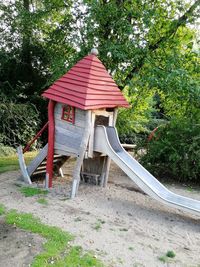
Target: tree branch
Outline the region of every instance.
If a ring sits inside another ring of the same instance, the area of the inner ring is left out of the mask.
[[[168,40],[177,30],[180,26],[182,26],[186,24],[188,20],[191,16],[198,6],[200,6],[200,0],[197,0],[185,13],[184,15],[177,19],[172,22],[170,27],[168,31],[166,32],[165,36],[160,37],[154,44],[149,44],[147,48],[148,48],[148,51],[154,51],[159,48],[161,44]],[[136,73],[141,69],[144,64],[147,53],[145,53],[141,58],[137,65],[133,67],[131,71],[129,73],[124,80],[125,81],[126,81],[131,79],[134,73]]]

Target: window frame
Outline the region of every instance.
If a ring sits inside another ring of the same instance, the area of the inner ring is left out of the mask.
[[[75,107],[74,107],[66,104],[62,106],[62,114],[61,119],[68,122],[72,124],[75,124]]]

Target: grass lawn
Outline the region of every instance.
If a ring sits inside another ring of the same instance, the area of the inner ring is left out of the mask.
[[[0,157],[0,173],[6,172],[9,171],[18,170],[19,168],[18,158],[17,155],[11,155],[13,156]],[[26,164],[27,164],[35,157],[38,152],[36,151],[32,152],[26,152],[24,155]]]
[[[62,230],[57,227],[49,226],[42,223],[39,219],[35,217],[31,214],[25,213],[19,213],[14,210],[7,211],[5,207],[0,204],[0,215],[5,217],[6,224],[16,225],[15,226],[26,231],[29,231],[40,235],[46,239],[46,243],[43,245],[43,252],[36,256],[31,264],[32,267],[48,267],[52,266],[57,267],[67,267],[65,266],[74,267],[104,267],[104,264],[96,258],[92,252],[86,252],[79,246],[74,246],[69,243],[75,238],[71,234]]]

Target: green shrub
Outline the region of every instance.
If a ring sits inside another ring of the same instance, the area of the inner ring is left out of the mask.
[[[39,113],[33,105],[29,104],[19,104],[7,102],[3,102],[5,103],[0,103],[0,122],[1,120],[0,129],[0,142],[7,146],[15,147],[19,145],[26,145],[29,140],[34,136],[38,128],[39,121]]]
[[[1,143],[0,144],[0,157],[8,156],[13,155],[17,154],[16,153],[16,150],[13,148],[9,146],[6,146]]]
[[[141,163],[151,172],[158,178],[171,178],[175,179],[179,181],[190,181],[192,180],[198,182],[197,179],[199,178],[200,168],[200,124],[191,120],[187,119],[173,119],[167,124],[163,127],[158,128],[154,136],[150,142],[146,142],[146,152],[141,159]]]

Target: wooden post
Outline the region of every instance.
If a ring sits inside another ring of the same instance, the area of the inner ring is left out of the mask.
[[[91,111],[88,110],[86,113],[86,119],[85,130],[82,141],[81,142],[79,153],[79,154],[77,157],[77,158],[73,173],[73,180],[71,194],[71,198],[74,198],[77,194],[80,181],[80,177],[81,167],[83,163],[84,157],[87,147],[91,131]]]
[[[86,155],[90,158],[93,158],[93,153],[94,137],[94,130],[95,118],[95,114],[93,111],[91,114],[91,124],[90,131],[91,131],[89,140],[88,151],[88,155]]]
[[[114,109],[113,118],[113,125],[115,128],[116,120],[117,122],[118,109],[116,108]]]
[[[104,166],[103,170],[105,174],[104,176],[103,183],[103,187],[106,187],[107,185],[109,173],[111,161],[112,160],[108,157],[106,157]],[[113,118],[113,123],[112,121],[113,125],[111,125],[115,127],[115,126],[117,118],[118,109],[116,108],[114,109]]]
[[[24,182],[29,183],[27,184],[32,184],[29,174],[28,174],[24,158],[22,148],[20,145],[17,149],[19,163],[23,178],[24,178]]]
[[[48,133],[48,149],[47,158],[46,173],[48,177],[49,182],[48,185],[50,189],[52,186],[53,172],[53,168],[54,150],[54,146],[55,132],[55,128],[54,115],[55,101],[51,100],[49,101],[48,110],[48,118],[49,122]]]

